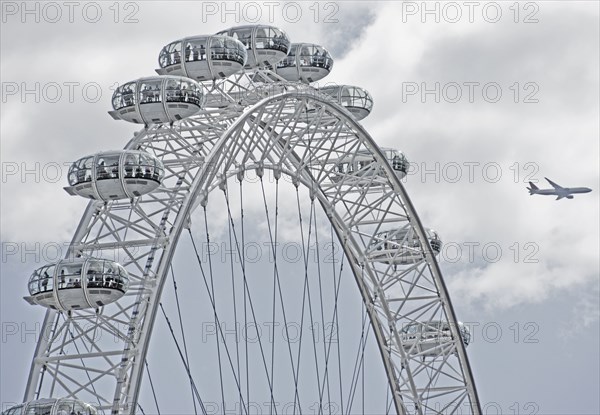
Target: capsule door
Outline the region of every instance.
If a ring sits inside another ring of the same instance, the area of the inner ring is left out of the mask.
[[[145,124],[158,123],[167,123],[170,121],[166,115],[164,108],[161,88],[163,80],[161,79],[150,79],[140,83],[138,92],[139,110]]]
[[[184,79],[167,79],[164,92],[166,101],[165,104],[168,118],[172,120],[180,120],[197,113],[199,108],[202,104],[202,91],[198,88],[197,84]]]
[[[125,84],[116,90],[112,102],[114,110],[119,115],[109,112],[114,119],[122,119],[131,122],[138,123],[142,122],[137,110],[137,85],[135,81]]]
[[[299,44],[292,44],[289,51],[288,55],[276,65],[276,73],[285,79],[289,81],[299,81],[299,75],[296,55],[298,48]]]
[[[200,38],[184,39],[184,49],[185,69],[187,74],[191,77],[201,81],[213,79],[208,58],[208,37],[202,37]]]
[[[113,200],[123,198],[124,193],[120,178],[120,153],[114,153],[112,154],[101,154],[97,155],[97,159],[95,165],[96,180],[95,181],[96,187],[98,194],[102,200]]]

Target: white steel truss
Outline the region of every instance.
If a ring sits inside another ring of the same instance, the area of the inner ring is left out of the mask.
[[[261,176],[265,169],[290,176],[294,184],[306,186],[327,215],[343,247],[367,311],[385,368],[397,413],[406,414],[445,413],[481,413],[475,386],[456,318],[438,265],[424,229],[404,188],[375,142],[364,129],[346,110],[309,87],[280,82],[258,84],[241,76],[233,80],[213,85],[209,102],[224,100],[226,104],[172,125],[151,125],[139,132],[125,148],[144,150],[158,157],[164,164],[166,173],[162,186],[152,193],[132,200],[89,203],[71,243],[69,256],[89,256],[113,259],[125,266],[131,277],[131,287],[123,298],[98,310],[85,310],[68,313],[47,312],[30,371],[25,400],[55,396],[77,397],[115,414],[135,412],[149,343],[166,277],[181,233],[187,227],[193,210],[207,204],[211,191],[226,186],[227,178],[253,169]],[[384,228],[402,229],[413,228],[420,241],[420,260],[407,264],[379,261],[371,254],[382,242],[375,237]],[[434,322],[446,322],[451,330],[451,337],[440,340],[424,354],[421,347],[429,339],[419,338],[407,345],[401,330],[411,323],[427,326]],[[337,167],[340,160],[347,160],[366,152],[372,155],[372,162],[363,165],[361,180],[355,174],[341,173]],[[253,76],[271,82],[269,75],[259,72]]]

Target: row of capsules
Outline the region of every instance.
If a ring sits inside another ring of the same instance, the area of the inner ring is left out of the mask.
[[[275,27],[266,25],[238,26],[213,35],[188,37],[169,43],[160,51],[158,76],[141,78],[118,86],[113,95],[111,116],[115,119],[144,125],[173,123],[195,115],[203,109],[206,99],[200,82],[212,81],[228,77],[241,71],[267,67],[286,81],[308,83],[319,81],[329,74],[333,66],[333,60],[327,49],[315,44],[290,42],[285,32]],[[26,301],[62,312],[83,309],[97,309],[118,300],[128,291],[129,276],[125,268],[115,261],[90,257],[68,258],[36,269],[29,279]],[[72,162],[68,175],[69,186],[64,188],[69,194],[104,202],[116,200],[133,199],[152,192],[160,186],[164,177],[164,166],[160,160],[148,152],[137,150],[103,151]],[[409,263],[419,259],[420,245],[415,234],[406,235],[401,231],[386,231],[394,237],[385,234],[377,235],[373,243],[381,242],[374,251],[375,259],[382,262]],[[328,85],[318,91],[343,107],[358,121],[369,115],[373,106],[372,96],[364,88],[348,85]],[[2,415],[20,415],[33,411],[53,415],[65,412],[92,415],[98,412],[93,406],[76,399],[66,398],[50,398],[31,401],[9,408]],[[345,160],[339,160],[336,170],[340,176],[354,175],[359,180],[367,179],[361,169],[363,164],[372,161],[372,156],[366,152]],[[404,154],[394,149],[383,148],[382,150],[400,179],[406,175],[409,165]],[[437,233],[429,231],[432,246],[437,254],[441,246]]]

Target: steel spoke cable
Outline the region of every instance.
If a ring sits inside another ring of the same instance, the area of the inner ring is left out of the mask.
[[[365,374],[366,370],[365,369],[366,367],[364,363],[364,353],[367,341],[368,341],[369,330],[368,330],[364,341],[361,359],[362,370],[361,383],[361,393],[362,411],[363,415],[365,414]],[[370,330],[370,326],[369,324],[369,328]],[[364,307],[364,302],[363,305]]]
[[[332,250],[332,265],[334,296],[334,306],[332,320],[335,324],[331,324],[331,329],[329,335],[329,341],[327,347],[325,370],[324,376],[328,376],[328,363],[330,355],[334,329],[335,327],[337,337],[336,342],[337,346],[338,368],[338,382],[339,388],[341,413],[344,413],[342,374],[341,355],[339,341],[339,330],[338,307],[339,292],[341,284],[341,278],[343,270],[345,255],[341,255],[339,274],[339,279],[337,276],[337,271],[335,263],[336,259],[335,254],[335,247],[334,240],[333,227],[330,223],[331,248]],[[323,380],[323,389],[325,384],[325,380]]]
[[[326,341],[326,336],[324,315],[323,292],[321,270],[320,248],[318,234],[316,210],[313,210],[315,231],[316,258],[318,278],[320,308],[323,344],[323,353],[325,364],[324,376],[323,377],[326,383],[329,414],[331,415],[331,399],[328,369],[328,365]],[[317,382],[321,390],[320,381]],[[325,394],[321,391],[321,397]]]
[[[365,349],[369,333],[371,328],[371,324],[368,325],[366,335],[365,332],[365,327],[367,323],[367,317],[368,315],[365,311],[364,300],[361,305],[362,323],[361,335],[359,343],[358,350],[351,382],[350,387],[351,398],[348,403],[348,412],[351,411],[358,384],[358,380],[359,376],[363,377],[362,391],[363,395],[363,414],[364,412],[364,361]],[[364,265],[361,268],[361,278],[364,278]]]
[[[258,325],[256,317],[256,313],[247,281],[245,265],[244,261],[242,261],[242,252],[240,248],[239,242],[235,228],[235,224],[232,217],[229,198],[225,187],[223,187],[223,193],[226,201],[228,216],[231,223],[231,231],[233,234],[237,252],[240,260],[240,264],[242,271],[245,292],[247,292],[248,303],[250,307],[250,310],[255,327],[259,345],[260,352],[270,391],[272,404],[276,407],[273,392],[273,386],[270,378],[263,345],[260,334],[258,331]],[[246,334],[246,344],[248,340]]]
[[[182,318],[180,305],[178,293],[178,287],[175,278],[175,276],[172,264],[171,263],[170,268],[173,283],[178,315],[183,343],[185,357],[188,367],[190,366],[187,345],[183,323]],[[191,384],[190,385],[192,396],[194,409],[194,413],[197,415],[197,409],[195,396],[193,392],[193,388]]]
[[[154,386],[151,375],[149,369],[149,367],[147,359],[144,360],[146,370],[150,384],[152,393],[153,395],[155,405],[157,410],[157,415],[158,413],[160,415],[160,411]],[[144,412],[140,405],[140,408],[142,411],[143,414]],[[192,388],[192,394],[193,392],[193,386]]]
[[[274,285],[276,283],[282,310],[282,314],[287,341],[288,351],[291,365],[295,391],[295,400],[300,402],[296,372],[291,345],[288,326],[287,319],[281,286],[279,274],[279,270],[277,264],[277,253],[276,249],[277,237],[277,228],[275,228],[275,238],[274,240],[270,222],[268,222],[268,228],[274,261]],[[264,183],[261,176],[261,186],[265,210],[268,217],[268,209],[264,187]],[[279,183],[279,179],[276,179],[276,186],[278,189]],[[275,285],[274,290],[275,292]]]
[[[348,413],[352,412],[351,411],[355,390],[356,388],[355,383],[357,383],[360,371],[360,354],[364,339],[364,328],[366,320],[366,315],[364,312],[364,304],[361,308],[362,319],[361,328],[361,337],[360,337],[357,349],[356,356],[354,363],[350,385],[350,390],[349,390],[347,403]]]
[[[307,274],[305,273],[304,285],[302,295],[302,302],[300,324],[300,329],[298,346],[297,357],[296,365],[297,369],[295,381],[297,384],[301,367],[300,362],[301,355],[303,334],[304,320],[304,316],[306,301]],[[304,249],[304,238],[302,224],[302,218],[300,210],[299,198],[298,191],[298,186],[296,186],[296,191],[297,201],[299,220],[299,225],[301,233],[303,249]],[[296,406],[296,399],[294,402],[294,410],[293,414],[295,414]]]
[[[277,266],[276,268],[277,260],[277,252],[275,248],[273,255],[274,266],[273,267],[273,284],[272,307],[272,316],[271,327],[275,328],[276,308],[276,284]],[[279,180],[276,180],[275,212],[274,226],[275,232],[274,246],[277,246],[278,216],[279,208],[278,210],[279,192]],[[264,188],[264,184],[261,177],[261,187],[263,199],[269,232],[271,236],[271,223]],[[275,350],[275,336],[273,335],[271,346],[271,378],[274,385],[274,372]],[[274,412],[272,402],[270,408],[270,413]]]
[[[206,415],[207,413],[203,401],[201,398],[198,390],[192,375],[190,369],[185,360],[185,358],[177,340],[174,330],[161,302],[160,301],[159,305],[166,321],[171,334],[174,341],[183,364],[194,390],[194,392],[196,395],[202,411]]]
[[[297,204],[300,223],[302,244],[304,265],[304,270],[305,286],[308,299],[308,303],[310,324],[313,342],[313,351],[315,362],[315,367],[317,384],[317,388],[319,395],[319,413],[322,413],[322,400],[323,395],[319,386],[320,384],[320,377],[316,341],[315,336],[313,312],[312,307],[312,303],[308,273],[308,258],[310,250],[310,245],[312,229],[312,224],[314,209],[314,199],[312,196],[309,216],[308,235],[305,245],[304,238],[303,221],[301,212],[298,188],[296,188]]]
[[[244,338],[245,358],[246,397],[246,402],[250,405],[249,357],[247,332],[248,328],[248,292],[244,287],[243,292],[244,325],[245,334]],[[243,199],[242,180],[240,180],[240,211],[241,227],[242,249],[245,249],[245,235],[244,218]],[[245,251],[242,251],[242,257],[241,261],[243,273],[244,286],[246,285],[245,262]],[[232,247],[232,226],[234,226],[232,221],[228,221],[228,226],[230,247]],[[230,264],[233,268],[233,257]],[[235,324],[237,327],[237,318]]]
[[[221,336],[221,338],[224,343],[225,349],[238,391],[241,400],[246,413],[248,413],[244,400],[239,380],[235,375],[235,369],[231,355],[227,346],[220,322],[217,315],[217,326],[218,332]],[[190,229],[188,229],[194,251],[199,265],[207,293],[214,313],[216,314],[216,307],[209,289],[209,287],[205,272],[202,264],[196,244]]]
[[[351,411],[359,381],[359,377],[361,376],[361,372],[364,368],[364,352],[366,345],[367,337],[370,331],[371,326],[369,323],[365,334],[365,328],[367,321],[367,314],[364,310],[364,303],[362,307],[363,320],[361,336],[357,353],[357,357],[355,361],[355,366],[353,374],[351,381],[351,394],[350,394],[347,408],[349,414]]]
[[[236,356],[237,377],[241,378],[240,358],[239,341],[238,325],[237,308],[237,298],[235,286],[235,273],[233,261],[230,261],[231,282],[232,286],[232,297],[234,320],[234,332],[235,336]],[[248,380],[246,377],[247,395],[247,401],[249,402]],[[229,246],[232,246],[232,241],[231,232],[229,232]],[[240,200],[244,199],[243,198],[241,182],[240,183]],[[243,208],[240,203],[240,210],[243,218]],[[241,400],[240,403],[240,414],[242,410],[241,407]],[[232,226],[228,221],[228,227]],[[246,363],[247,361],[247,352],[246,354]]]
[[[218,324],[218,320],[216,304],[216,299],[214,289],[214,282],[212,262],[212,253],[209,249],[208,260],[210,280],[210,292],[213,299],[214,306],[213,310],[214,318],[215,325]],[[225,410],[225,397],[223,381],[222,364],[220,346],[218,336],[215,336],[216,341],[219,372],[219,377],[222,401],[222,406],[224,412]],[[207,247],[210,247],[210,239],[208,225],[206,206],[203,210],[204,216],[205,225],[206,233],[206,239]]]

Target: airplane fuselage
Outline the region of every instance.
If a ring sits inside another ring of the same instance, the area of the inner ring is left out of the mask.
[[[542,195],[548,195],[557,196],[557,201],[563,198],[572,199],[574,198],[573,194],[587,193],[592,191],[592,189],[585,187],[566,188],[559,185],[553,182],[547,178],[544,178],[552,185],[553,189],[539,189],[533,182],[529,182],[530,187],[528,187],[529,193],[531,195],[537,194]]]
[[[591,189],[586,187],[577,187],[575,188],[551,189],[545,189],[533,190],[531,194],[548,195],[559,196],[566,197],[571,194],[587,193],[591,192]]]

